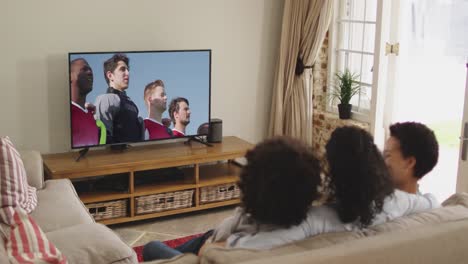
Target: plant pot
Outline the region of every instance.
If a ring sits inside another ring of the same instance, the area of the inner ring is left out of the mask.
[[[340,119],[350,119],[352,106],[351,104],[338,104],[339,116]]]

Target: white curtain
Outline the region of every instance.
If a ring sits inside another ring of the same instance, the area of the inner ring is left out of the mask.
[[[333,0],[286,0],[284,9],[281,38],[279,57],[275,78],[270,118],[269,133],[270,136],[279,135],[288,135],[302,140],[310,144],[312,143],[312,117],[313,77],[301,66],[312,66],[315,62],[329,27],[332,15],[333,4]],[[296,74],[297,67],[300,74]],[[298,64],[298,59],[302,62]]]

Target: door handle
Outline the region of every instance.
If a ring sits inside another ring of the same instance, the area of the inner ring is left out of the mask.
[[[461,158],[464,161],[468,160],[467,159],[467,151],[468,147],[467,143],[468,139],[468,122],[466,122],[464,124],[463,137],[464,138],[460,137],[460,140],[462,140]]]

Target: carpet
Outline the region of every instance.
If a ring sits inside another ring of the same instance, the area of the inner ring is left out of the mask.
[[[202,233],[198,234],[197,234],[179,238],[171,240],[163,241],[166,245],[172,248],[174,248],[188,241],[193,238],[199,237],[200,236],[204,234]],[[133,247],[133,248],[137,255],[138,259],[139,262],[143,262],[143,258],[142,254],[143,250],[143,245],[141,246]]]

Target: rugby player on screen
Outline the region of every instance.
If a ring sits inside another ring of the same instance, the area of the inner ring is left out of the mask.
[[[174,137],[184,137],[186,134],[186,127],[190,122],[190,118],[191,112],[189,107],[189,103],[187,99],[182,97],[177,97],[170,102],[169,109],[169,115],[174,125],[174,127],[172,130]]]
[[[148,110],[148,117],[144,119],[145,130],[145,138],[150,140],[168,138],[172,137],[172,131],[168,127],[164,125],[162,115],[167,109],[167,96],[166,96],[164,84],[162,80],[156,80],[146,85],[144,92],[144,98],[145,104]]]
[[[130,76],[129,67],[129,59],[125,54],[117,53],[104,62],[104,77],[109,87],[106,94],[99,95],[96,99],[96,108],[95,118],[102,121],[105,125],[107,129],[107,143],[114,143],[137,142],[143,140],[143,123],[139,115],[139,111],[137,106],[126,93],[126,89],[128,89]]]
[[[99,130],[94,119],[93,114],[94,113],[87,108],[93,108],[93,106],[89,107],[86,106],[86,95],[92,91],[93,81],[93,72],[87,61],[82,58],[77,58],[70,62],[71,101],[71,119],[72,141],[72,147],[81,147],[97,145],[99,136]]]

